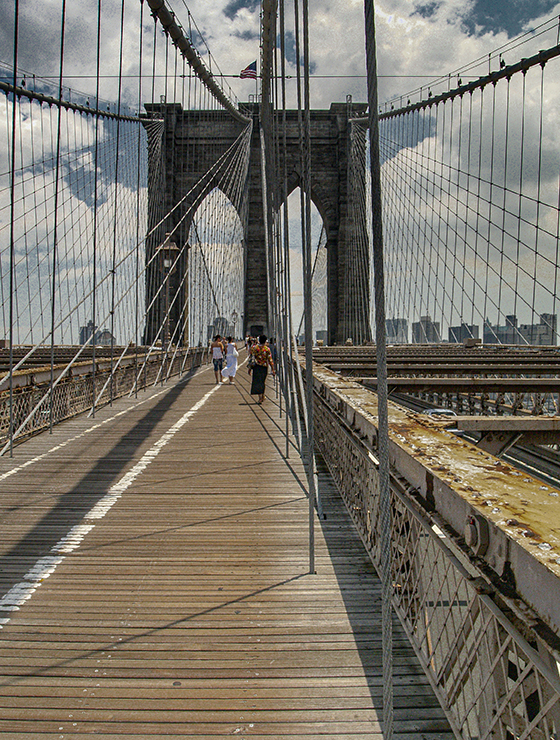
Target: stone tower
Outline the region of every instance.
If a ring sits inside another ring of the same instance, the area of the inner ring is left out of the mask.
[[[220,157],[225,157],[223,167],[227,166],[227,152],[245,128],[225,111],[183,110],[179,104],[145,105],[149,117],[164,119],[158,129],[150,125],[149,188],[149,228],[155,224],[189,193],[189,195],[147,242],[148,257],[165,233],[180,223],[174,239],[183,244],[187,242],[193,214],[185,216],[186,212],[202,200],[215,186],[214,180],[203,177]],[[352,323],[359,320],[369,325],[369,305],[353,306],[353,293],[345,285],[344,275],[347,268],[349,228],[348,219],[348,186],[349,116],[364,115],[367,105],[355,104],[333,103],[329,110],[311,110],[311,198],[323,220],[327,241],[327,301],[328,339],[330,344],[340,343],[357,334]],[[245,103],[244,108],[251,111],[254,117],[246,198],[248,210],[244,240],[246,261],[244,331],[255,334],[268,329],[269,301],[267,279],[261,169],[261,143],[259,127],[259,105]],[[302,183],[300,158],[301,152],[298,111],[286,111],[286,149],[280,148],[278,171],[284,172],[284,156],[287,174],[287,196]],[[148,315],[145,340],[150,343],[163,311],[156,300]],[[226,182],[221,188],[237,209],[241,206],[238,183]],[[148,269],[146,297],[148,306],[157,288],[158,275]],[[178,321],[184,306],[176,305],[170,321]],[[181,266],[172,279],[178,284],[186,264]],[[370,264],[366,257],[362,264]]]

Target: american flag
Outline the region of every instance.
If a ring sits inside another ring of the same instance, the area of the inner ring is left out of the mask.
[[[250,64],[244,69],[243,69],[239,75],[241,79],[251,78],[252,79],[257,79],[257,62],[256,60]]]

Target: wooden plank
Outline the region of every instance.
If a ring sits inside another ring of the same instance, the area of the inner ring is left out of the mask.
[[[73,739],[93,734],[101,738],[213,738],[223,735],[287,740],[299,738],[381,738],[382,671],[380,623],[380,587],[370,562],[338,496],[321,475],[327,520],[316,520],[316,573],[309,574],[306,483],[304,471],[291,439],[290,458],[284,459],[284,424],[273,387],[261,408],[249,396],[246,372],[242,366],[234,386],[215,387],[212,370],[205,369],[184,382],[174,382],[99,411],[95,420],[76,419],[17,448],[13,460],[0,459],[2,538],[0,545],[0,590],[13,595],[14,584],[26,584],[37,560],[50,556],[70,530],[88,521],[92,526],[71,552],[63,553],[56,567],[13,611],[0,609],[0,616],[8,620],[0,632],[0,736],[16,740],[52,737]],[[452,734],[432,690],[398,622],[394,626],[395,738],[451,739]],[[140,460],[148,462],[100,519],[83,519]],[[206,403],[173,434],[168,431],[208,393]]]

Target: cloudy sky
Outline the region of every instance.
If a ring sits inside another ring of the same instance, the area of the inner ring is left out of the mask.
[[[487,57],[496,50],[502,50],[506,64],[557,43],[559,29],[553,24],[544,36],[531,30],[560,13],[560,4],[550,0],[379,0],[375,2],[380,103],[424,89],[436,78],[452,75],[448,84],[455,87],[457,78],[477,77],[499,67],[499,56]],[[321,3],[310,3],[311,106],[325,109],[334,101],[344,101],[349,93],[356,102],[366,101],[363,0],[325,0]],[[208,60],[206,43],[213,55],[212,68],[215,74],[221,70],[239,100],[248,100],[255,92],[255,82],[236,77],[244,67],[259,57],[260,3],[255,0],[190,0],[188,7],[183,0],[167,0],[204,58]],[[24,0],[20,3],[19,68],[52,81],[54,91],[59,72],[61,0]],[[65,84],[72,89],[73,99],[79,99],[79,91],[93,98],[95,91],[97,20],[97,0],[67,0],[64,65]],[[101,97],[115,101],[118,89],[118,61],[120,50],[121,0],[102,0]],[[123,100],[134,108],[138,105],[138,86],[141,0],[125,0],[123,27]],[[143,102],[164,93],[165,39],[160,29],[154,36],[154,25],[144,2],[143,43]],[[12,64],[14,0],[0,0],[0,35],[3,65]],[[286,2],[286,48],[289,103],[295,101],[295,50],[291,2]],[[153,91],[149,78],[155,53],[158,81]],[[528,43],[514,49],[513,39],[524,33]],[[290,209],[297,218],[297,195]],[[482,60],[478,66],[466,69],[473,59]],[[174,70],[172,52],[167,72]],[[317,221],[315,231],[317,240],[320,226]],[[294,228],[294,243],[299,229]]]
[[[381,101],[406,93],[438,76],[454,72],[475,58],[485,55],[559,12],[560,4],[550,0],[379,0],[375,3]],[[365,101],[363,6],[362,0],[325,0],[321,3],[310,3],[310,53],[312,69],[312,102],[314,107],[327,107],[333,100],[343,101],[349,93],[357,101]],[[205,54],[206,50],[193,23],[193,18],[223,75],[234,75],[259,56],[259,25],[260,3],[254,0],[189,0],[188,8],[183,0],[168,0],[184,28],[189,28],[200,52]],[[61,0],[26,0],[20,3],[20,35],[19,62],[24,71],[57,78],[59,70]],[[91,76],[95,69],[97,0],[68,0],[65,45],[65,70],[68,86],[92,95],[96,86]],[[124,55],[126,98],[133,105],[137,99],[139,0],[125,0]],[[119,53],[121,0],[102,0],[102,74],[114,76]],[[9,64],[12,58],[14,5],[12,0],[0,0],[2,61]],[[286,52],[289,74],[294,74],[295,53],[291,2],[286,4]],[[146,5],[144,23],[144,72],[151,66],[153,45],[151,32],[152,23]],[[253,81],[228,79],[239,100],[245,100],[256,91]],[[117,82],[109,76],[102,81],[102,93],[108,98],[116,96]],[[163,72],[164,44],[161,35],[156,42],[159,72]],[[295,94],[294,79],[288,81],[288,93]],[[552,38],[536,45],[541,48],[556,42]],[[144,97],[148,99],[152,91],[145,88]]]

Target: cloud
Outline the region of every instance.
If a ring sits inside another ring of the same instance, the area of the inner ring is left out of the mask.
[[[431,76],[443,75],[490,51],[510,37],[558,8],[551,0],[442,0],[415,2],[409,0],[379,0],[376,4],[378,68],[381,75],[395,75],[380,79],[380,101],[403,94],[415,86],[418,74],[425,74],[427,83]],[[310,7],[310,53],[312,72],[317,75],[357,75],[353,77],[312,79],[312,107],[324,108],[334,101],[343,101],[349,93],[358,101],[366,101],[363,3],[359,0],[348,0],[343,4],[332,1]],[[210,46],[213,57],[224,74],[236,74],[258,55],[259,21],[259,0],[192,0],[190,18],[179,0],[167,0],[201,54],[206,54],[200,34]],[[59,70],[60,28],[60,0],[30,0],[21,7],[19,63],[24,70],[39,75],[50,75],[55,87]],[[94,74],[97,56],[97,3],[67,3],[64,65],[68,86],[92,96],[95,91]],[[102,4],[101,37],[101,96],[114,100],[118,92],[115,63],[120,50],[120,1],[107,0]],[[145,9],[144,18],[143,101],[151,101],[152,91],[148,76],[155,59],[158,76],[154,95],[168,94],[162,78],[174,72],[174,50],[160,30],[154,37],[154,23]],[[127,105],[138,106],[137,88],[140,3],[128,2],[125,7],[122,96]],[[4,21],[0,28],[0,40],[5,62],[9,63],[13,41],[13,3],[9,0],[0,0],[0,10]],[[293,75],[295,61],[294,22],[288,11],[286,19],[286,57]],[[250,82],[233,79],[232,86],[241,100],[254,91]],[[291,105],[295,104],[295,82],[288,80],[288,91]],[[165,67],[166,51],[169,55],[167,71]]]
[[[558,172],[560,168],[560,128],[552,113],[560,103],[560,92],[555,65],[530,69],[525,77],[517,75],[496,85],[432,109],[428,135],[413,143],[407,128],[422,131],[427,123],[426,115],[416,114],[382,122],[382,146],[386,148],[383,167],[383,197],[387,207],[384,222],[386,261],[388,317],[405,317],[411,322],[428,313],[442,324],[442,329],[465,321],[480,325],[488,315],[494,323],[503,323],[505,314],[516,314],[521,322],[534,323],[541,313],[557,313],[558,211]],[[545,107],[541,109],[541,83]]]
[[[558,13],[560,5],[547,0],[437,0],[433,1],[379,0],[376,4],[376,33],[380,100],[406,101],[409,94],[419,98],[434,77],[443,77],[434,94],[457,83],[457,73],[475,58],[484,60],[467,74],[475,77],[488,72],[488,54],[515,35],[536,25],[549,14]],[[356,102],[366,101],[363,0],[328,1],[310,6],[310,58],[315,77],[311,79],[311,103],[313,108],[328,108],[333,101],[344,101],[349,93]],[[206,53],[201,37],[209,44],[215,61],[225,75],[235,75],[259,55],[259,3],[255,0],[194,0],[189,6],[198,28],[193,27],[182,3],[171,0],[172,8],[201,53]],[[139,97],[138,87],[141,2],[126,2],[123,35],[123,58],[122,101],[133,108],[164,95],[168,101],[185,99],[190,77],[173,79],[176,61],[181,75],[183,63],[175,58],[175,48],[152,20],[144,2],[142,78],[144,83]],[[51,93],[56,90],[59,65],[61,0],[29,0],[21,6],[19,64],[23,70],[50,78],[29,83]],[[74,100],[81,91],[94,102],[97,53],[97,2],[67,3],[64,72]],[[528,192],[535,196],[540,181],[541,219],[554,225],[554,180],[559,166],[560,134],[556,120],[559,98],[554,80],[545,87],[543,158],[539,163],[532,148],[526,150],[523,176]],[[118,94],[117,63],[120,51],[120,1],[104,0],[101,27],[101,97],[114,101]],[[83,153],[64,172],[69,201],[76,214],[85,214],[91,207],[91,134]],[[432,114],[420,130],[407,136],[387,157],[403,162],[420,156],[422,148],[442,146],[441,129],[436,130]],[[0,0],[0,38],[6,63],[10,64],[13,39],[13,0]],[[549,36],[528,35],[533,44],[504,54],[507,64],[556,43],[556,28]],[[102,181],[107,213],[115,187],[124,193],[132,189],[124,168],[116,184],[110,174]],[[286,17],[286,54],[289,75],[295,74],[294,18]],[[246,100],[256,90],[253,80],[228,79],[240,100]],[[510,156],[519,156],[519,119],[511,113]],[[524,123],[528,142],[538,137],[539,116],[529,115]],[[526,90],[531,112],[538,109],[539,83]],[[287,80],[289,106],[296,106],[296,80]],[[506,176],[510,186],[519,176],[519,167],[510,166]],[[295,253],[300,249],[298,226],[291,237]],[[52,185],[52,176],[42,171],[46,192]],[[484,157],[481,174],[489,177],[489,159]],[[497,154],[493,170],[503,170],[504,163]],[[530,256],[521,253],[521,261],[529,270]],[[153,88],[150,76],[154,64],[158,75]],[[297,206],[290,209],[291,220],[297,224]],[[544,252],[552,248],[546,238],[541,245]],[[488,112],[484,112],[483,125],[488,126]],[[36,129],[37,120],[24,124]],[[530,226],[524,238],[531,242]],[[114,136],[107,128],[107,143]],[[505,102],[500,98],[500,116]],[[313,222],[321,224],[317,213]]]
[[[240,31],[233,32],[235,36],[245,41],[254,41],[259,39],[259,34],[254,31],[248,30]]]
[[[289,229],[290,241],[290,267],[292,319],[294,323],[293,329],[296,333],[300,324],[304,309],[303,298],[303,274],[301,242],[300,191],[298,187],[288,198]],[[324,246],[324,236],[322,232],[322,220],[316,207],[312,202],[311,207],[311,227],[312,261],[315,266],[315,273],[313,281],[313,332],[326,329],[327,286],[326,281],[326,250]]]
[[[425,4],[417,5],[416,6],[414,11],[411,16],[418,15],[423,18],[429,19],[435,17],[440,6],[442,2],[429,2]]]
[[[191,298],[191,309],[189,319],[189,340],[192,345],[205,344],[208,339],[208,327],[218,315],[224,317],[232,324],[234,315],[238,316],[237,329],[242,325],[239,319],[243,314],[244,308],[240,286],[243,282],[244,270],[243,227],[236,208],[220,189],[215,188],[204,200],[195,213],[188,240],[190,246],[189,254],[188,293]],[[221,219],[216,219],[216,212],[222,213]]]
[[[126,342],[135,338],[135,290],[126,294],[136,277],[136,256],[137,222],[140,235],[145,234],[147,198],[145,157],[141,165],[141,188],[138,202],[136,168],[137,146],[131,141],[127,146],[124,129],[119,158],[127,176],[114,178],[115,143],[114,134],[101,124],[99,135],[99,167],[96,253],[94,261],[93,226],[93,186],[95,163],[92,147],[94,124],[91,117],[61,109],[60,168],[58,186],[58,217],[56,225],[56,269],[53,270],[55,224],[54,207],[56,184],[56,132],[58,124],[58,110],[23,99],[16,103],[18,128],[14,207],[15,288],[13,296],[16,309],[15,336],[18,343],[39,343],[49,339],[53,273],[55,278],[55,322],[60,325],[55,334],[56,343],[74,344],[78,342],[78,329],[91,318],[91,299],[82,300],[91,292],[95,264],[97,285],[97,324],[107,320],[111,310],[111,288],[113,273],[116,284],[116,295],[122,299],[115,310],[115,325],[118,329],[117,341]],[[3,300],[4,336],[8,333],[7,318],[10,249],[10,192],[7,173],[0,176],[0,278]],[[0,95],[0,138],[6,142],[13,103],[4,95]],[[0,156],[0,172],[9,172],[5,147]],[[141,306],[143,301],[143,280],[139,280]],[[120,217],[115,220],[115,206]]]
[[[233,20],[241,9],[246,9],[251,13],[256,11],[260,6],[260,0],[231,0],[223,9],[223,13],[228,19]]]

